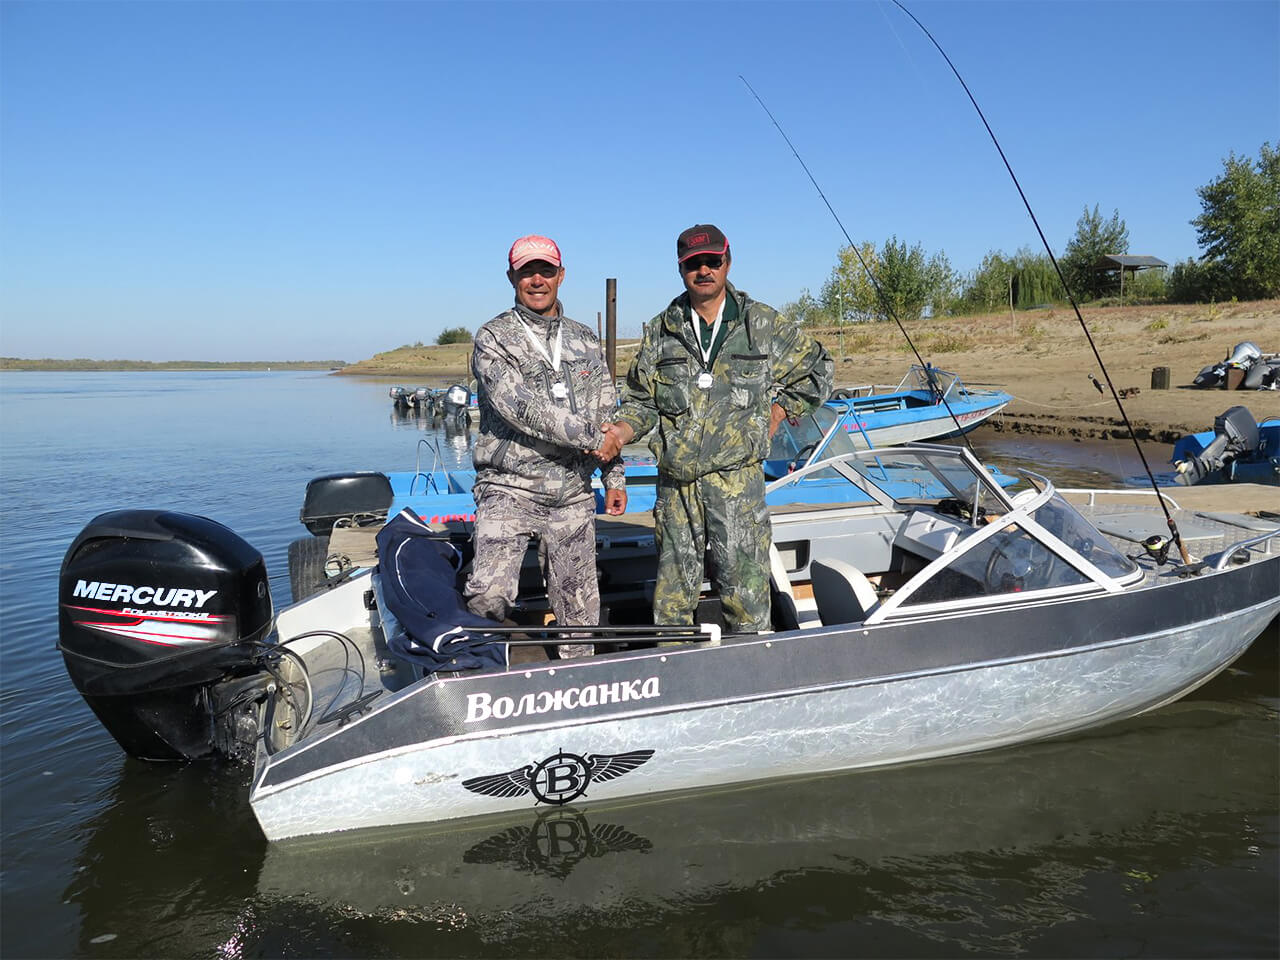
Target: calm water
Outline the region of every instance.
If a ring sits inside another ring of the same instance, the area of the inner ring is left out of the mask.
[[[278,606],[288,600],[287,544],[304,533],[296,518],[306,480],[339,469],[412,469],[419,437],[438,435],[392,413],[384,384],[307,373],[8,375],[0,377],[0,651],[1,955],[6,956],[757,956],[1262,957],[1280,952],[1276,905],[1280,898],[1280,672],[1275,625],[1235,667],[1186,700],[1157,713],[1078,737],[951,762],[709,794],[661,804],[637,802],[494,820],[441,830],[427,828],[267,845],[245,801],[248,770],[207,765],[156,767],[125,759],[73,690],[55,648],[57,570],[67,544],[95,513],[122,507],[170,507],[221,519],[264,552]],[[1015,445],[978,434],[980,454],[1007,467],[1017,453],[1064,483],[1114,484],[1136,473],[1132,453],[1068,444]],[[467,462],[469,437],[438,438],[450,462]]]

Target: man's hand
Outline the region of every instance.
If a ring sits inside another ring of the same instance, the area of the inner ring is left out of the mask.
[[[634,430],[629,424],[621,422],[617,423],[605,422],[602,426],[604,433],[604,439],[599,449],[592,452],[603,463],[608,463],[619,455],[623,446],[633,438]]]
[[[605,512],[610,515],[616,516],[625,513],[627,501],[627,494],[625,489],[619,488],[615,489],[608,489],[605,493]]]
[[[787,415],[785,409],[777,403],[772,403],[769,431],[769,437],[772,439],[782,421]]]

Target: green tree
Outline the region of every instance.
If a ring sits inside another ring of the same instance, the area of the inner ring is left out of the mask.
[[[955,275],[944,252],[927,257],[919,243],[911,247],[891,236],[878,253],[870,242],[865,242],[857,249],[846,247],[840,251],[837,264],[822,289],[821,302],[832,314],[845,320],[889,320],[895,315],[905,323],[919,319],[926,308],[938,313],[944,312],[954,295],[957,285]],[[877,283],[883,296],[876,291]],[[869,269],[875,284],[867,274]]]
[[[461,343],[468,343],[472,341],[472,336],[470,332],[466,327],[459,326],[446,329],[439,334],[436,340],[436,345],[441,345]]]
[[[779,312],[799,325],[808,327],[833,325],[836,321],[836,317],[822,302],[811,295],[808,289],[804,289],[797,300],[784,304]]]
[[[1188,259],[1173,265],[1166,283],[1167,299],[1177,303],[1206,303],[1231,298],[1231,285],[1221,261]]]
[[[1100,257],[1107,255],[1122,255],[1128,252],[1128,229],[1116,210],[1108,221],[1101,217],[1096,204],[1091,213],[1087,206],[1077,223],[1076,234],[1068,243],[1060,264],[1071,290],[1079,300],[1095,299],[1109,292],[1113,278],[1095,268]]]
[[[1197,229],[1198,239],[1207,260],[1218,264],[1231,295],[1245,300],[1280,296],[1280,151],[1263,142],[1257,162],[1231,153],[1225,161],[1222,176],[1197,190],[1203,213],[1189,222]]]
[[[878,256],[873,243],[864,242],[856,249],[850,246],[839,249],[837,263],[821,291],[820,300],[827,311],[842,322],[858,322],[876,319],[880,311],[878,294],[867,274],[868,268],[874,276],[878,265]]]
[[[965,310],[990,312],[1006,307],[1010,303],[1013,277],[1017,269],[1016,264],[1001,252],[992,250],[986,254],[978,268],[966,283],[960,299],[960,307]]]
[[[991,251],[984,258],[978,269],[968,279],[953,312],[990,312],[1011,307],[1026,308],[1065,301],[1065,293],[1047,254],[1024,247],[1011,256],[999,251]]]

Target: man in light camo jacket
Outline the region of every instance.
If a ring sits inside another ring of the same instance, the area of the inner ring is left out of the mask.
[[[473,452],[476,475],[473,491],[477,505],[474,538],[476,558],[464,592],[471,612],[497,620],[506,619],[516,598],[520,567],[531,536],[540,537],[545,551],[548,596],[558,624],[565,626],[598,624],[600,607],[596,567],[594,499],[590,481],[596,467],[602,469],[607,514],[622,515],[626,506],[624,470],[620,455],[603,464],[593,454],[604,442],[603,424],[613,419],[617,393],[594,332],[565,316],[557,294],[565,275],[559,246],[549,238],[533,235],[517,239],[509,251],[507,276],[516,296],[513,306],[481,326],[473,341],[472,370],[478,385],[479,429]],[[560,646],[560,657],[591,654],[590,643]]]

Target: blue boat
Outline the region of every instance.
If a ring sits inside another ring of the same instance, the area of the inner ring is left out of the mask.
[[[1006,407],[1014,397],[1001,390],[968,388],[957,374],[926,364],[912,365],[897,387],[867,386],[837,389],[824,407],[842,420],[840,429],[851,438],[853,449],[863,450],[955,436],[969,432]],[[825,432],[827,421],[819,424]]]
[[[1280,417],[1271,417],[1258,424],[1245,406],[1234,406],[1215,418],[1214,429],[1185,436],[1175,444],[1171,460],[1177,471],[1177,482],[1184,485],[1236,482],[1280,485]]]

